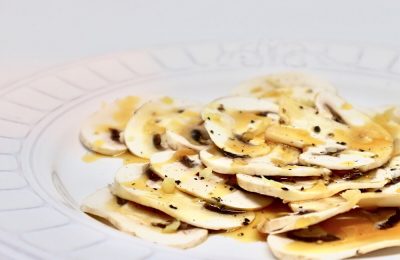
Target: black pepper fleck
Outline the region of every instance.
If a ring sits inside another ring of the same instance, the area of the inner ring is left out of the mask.
[[[321,130],[320,126],[314,126],[313,131],[316,133],[320,133],[321,131]]]

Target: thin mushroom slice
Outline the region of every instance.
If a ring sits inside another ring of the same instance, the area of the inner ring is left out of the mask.
[[[393,154],[396,155],[400,155],[400,108],[392,107],[391,107],[384,109],[379,110],[384,112],[377,112],[371,115],[372,118],[374,122],[375,122],[387,130],[392,136],[394,140],[394,150]]]
[[[329,175],[330,170],[325,168],[304,166],[298,165],[298,155],[301,153],[296,149],[289,146],[276,144],[268,154],[263,156],[250,158],[234,158],[227,156],[213,148],[208,148],[210,149],[200,151],[199,155],[201,160],[206,166],[211,168],[215,171],[222,174],[239,174],[271,176],[322,176]]]
[[[355,189],[382,188],[388,181],[386,178],[386,171],[381,169],[374,171],[372,171],[354,180],[337,178],[326,184],[326,183],[323,179],[299,180],[294,182],[286,181],[276,181],[269,177],[253,176],[241,174],[237,174],[237,181],[239,186],[246,190],[257,193],[280,198],[285,201],[289,202],[316,199],[327,198],[347,189]]]
[[[92,151],[106,155],[118,155],[124,153],[127,149],[123,137],[123,132],[128,121],[134,112],[134,111],[139,105],[139,98],[131,96],[115,100],[112,104],[103,104],[100,110],[94,113],[87,118],[82,125],[80,131],[80,140],[85,147]]]
[[[258,230],[263,233],[274,234],[281,233],[293,230],[306,228],[310,226],[318,223],[337,215],[351,210],[357,203],[359,199],[360,191],[356,190],[348,190],[340,195],[318,200],[313,200],[301,202],[293,202],[289,204],[294,212],[288,215],[268,220],[258,226]]]
[[[333,217],[307,229],[292,231],[281,234],[273,234],[269,235],[267,241],[270,248],[274,255],[280,259],[343,259],[361,255],[384,248],[396,246],[400,246],[399,231],[400,233],[399,215],[399,211],[385,208],[381,208],[371,212],[367,212],[362,209],[355,209]],[[387,223],[390,218],[390,225],[382,225],[382,223]]]
[[[146,162],[141,164],[130,164],[123,167],[118,171],[111,189],[113,194],[117,196],[137,203],[141,205],[159,210],[181,221],[198,227],[214,230],[228,230],[237,228],[243,226],[245,222],[251,222],[255,216],[253,212],[247,212],[235,210],[229,211],[225,211],[220,208],[214,207],[197,198],[191,196],[176,189],[162,185],[162,181],[151,181],[145,173],[149,166]]]
[[[329,169],[336,170],[345,170],[360,169],[364,168],[368,169],[367,165],[368,166],[375,163],[376,159],[376,155],[374,153],[362,151],[352,151],[346,150],[346,146],[335,143],[330,143],[332,144],[328,144],[315,147],[311,147],[304,149],[304,151],[299,157],[301,163],[308,164],[317,165],[321,167],[325,167]]]
[[[335,170],[346,170],[359,169],[364,172],[382,166],[389,160],[393,150],[393,138],[384,128],[377,124],[371,119],[354,108],[349,104],[338,96],[331,94],[322,94],[317,97],[323,101],[320,101],[332,116],[336,118],[335,120],[324,115],[314,108],[299,103],[292,99],[285,97],[280,98],[280,117],[286,123],[281,125],[272,125],[266,129],[266,138],[269,140],[295,146],[303,149],[304,153],[299,158],[301,163],[315,165],[328,168]]]
[[[148,102],[139,108],[132,117],[128,123],[124,132],[125,141],[128,148],[132,153],[140,157],[149,159],[152,154],[169,148],[169,144],[176,146],[190,143],[192,148],[196,147],[200,144],[193,140],[191,133],[193,129],[201,128],[202,120],[200,116],[199,108],[195,107],[190,107],[184,106],[178,102],[166,97],[161,99]],[[168,140],[165,135],[168,130]],[[182,141],[182,138],[187,140]]]
[[[209,139],[208,134],[204,133],[206,131],[202,131],[202,126],[197,127],[199,128],[192,129],[190,134],[192,139],[202,143],[202,145],[195,144],[183,136],[169,130],[166,130],[165,134],[165,138],[168,145],[171,149],[176,150],[187,148],[199,151],[203,150],[207,148],[209,143],[210,143]],[[201,135],[201,137],[196,137],[197,135]]]
[[[332,132],[334,135],[334,140],[347,146],[347,150],[340,154],[355,156],[353,160],[354,168],[357,168],[363,171],[367,171],[382,166],[389,160],[392,155],[394,146],[394,141],[390,133],[381,126],[373,121],[371,118],[354,108],[347,102],[336,95],[320,94],[317,98],[317,103],[321,103],[320,107],[327,109],[334,119],[343,123],[349,128],[346,130],[338,129]],[[304,161],[313,164],[322,165],[311,157],[307,158],[304,156],[299,157]],[[358,165],[360,161],[364,161],[364,165]],[[368,157],[373,160],[368,162]],[[359,160],[355,158],[359,156]],[[349,163],[349,167],[351,167],[351,163]]]
[[[388,182],[383,188],[377,189],[373,189],[362,193],[358,205],[364,208],[387,207],[400,207],[400,156],[394,156],[391,160],[387,166],[383,169],[386,171],[386,178]]]
[[[208,235],[208,230],[192,227],[181,230],[179,228],[181,224],[173,218],[160,212],[155,211],[138,205],[131,202],[127,201],[122,205],[118,204],[118,199],[111,193],[108,187],[99,190],[85,199],[82,203],[81,209],[85,212],[102,218],[106,220],[119,230],[138,237],[155,243],[184,249],[194,247],[200,244],[206,240]],[[172,229],[169,227],[176,226]]]
[[[272,123],[276,123],[279,119],[277,116],[278,109],[277,105],[270,101],[264,99],[260,99],[249,97],[238,97],[227,97],[216,100],[209,104],[202,112],[202,117],[205,122],[205,127],[211,139],[215,145],[226,152],[240,156],[248,156],[253,157],[265,155],[270,151],[270,143],[265,141],[264,132],[267,126]]]
[[[179,151],[165,151],[153,155],[150,161],[152,170],[159,176],[164,179],[169,178],[173,180],[179,190],[205,200],[210,203],[217,204],[231,208],[245,210],[253,210],[263,208],[272,203],[273,199],[268,197],[243,191],[230,184],[230,178],[215,174],[210,168],[205,168],[202,164],[197,154],[189,150],[181,150]]]

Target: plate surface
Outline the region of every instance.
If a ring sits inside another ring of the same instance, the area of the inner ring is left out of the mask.
[[[302,43],[265,41],[261,40],[252,42],[164,47],[122,53],[90,59],[48,70],[14,84],[0,91],[0,239],[5,255],[9,254],[23,258],[40,258],[44,259],[65,258],[88,259],[94,256],[98,259],[138,258],[169,259],[205,258],[212,259],[263,259],[273,258],[265,243],[243,243],[227,238],[211,237],[201,246],[184,251],[158,246],[118,232],[88,217],[79,211],[79,205],[83,198],[97,189],[110,183],[116,171],[123,163],[114,159],[103,159],[89,164],[81,161],[86,151],[79,142],[78,135],[81,122],[99,107],[102,101],[111,101],[115,98],[130,95],[147,97],[165,95],[197,101],[206,102],[220,96],[228,95],[233,87],[244,80],[275,71],[290,70],[306,70],[327,78],[337,86],[341,94],[355,104],[366,108],[399,103],[400,89],[400,63],[395,52],[387,49],[317,43]],[[370,254],[370,257],[389,257],[400,253],[400,249],[389,249]]]

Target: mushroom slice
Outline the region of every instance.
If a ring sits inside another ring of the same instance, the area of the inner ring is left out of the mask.
[[[335,143],[313,147],[306,148],[304,152],[299,156],[300,161],[305,164],[309,164],[316,165],[330,169],[335,170],[346,170],[359,169],[375,163],[376,159],[376,155],[374,153],[362,151],[352,151],[346,150],[345,146]]]
[[[191,138],[191,130],[201,128],[202,118],[201,120],[199,109],[195,107],[184,107],[170,98],[165,97],[159,100],[151,101],[145,104],[138,109],[127,124],[124,134],[126,144],[131,152],[136,155],[143,158],[150,158],[152,154],[168,148],[168,144],[172,144],[176,146],[178,144],[182,145],[190,143],[192,148],[198,148],[200,144]],[[168,141],[165,135],[169,130]],[[182,141],[183,138],[187,140]]]
[[[261,77],[258,77],[242,83],[234,90],[234,95],[253,96],[259,98],[276,99],[283,95],[290,96],[305,103],[314,103],[316,94],[320,92],[329,92],[336,93],[336,89],[330,84],[324,80],[302,72],[280,72]]]
[[[358,168],[363,171],[367,171],[381,166],[388,162],[393,153],[394,141],[390,133],[381,126],[373,121],[371,118],[352,107],[350,104],[336,95],[320,94],[317,98],[317,103],[322,104],[323,109],[327,110],[335,120],[341,122],[347,126],[347,130],[340,129],[332,130],[334,140],[339,143],[343,144],[347,147],[346,151],[339,153],[353,156],[352,163],[348,163],[348,167]],[[315,157],[300,156],[300,159],[311,164],[322,165],[320,161],[318,162]],[[346,155],[345,163],[345,165],[348,158]],[[368,157],[373,160],[368,161]]]
[[[364,208],[385,207],[400,207],[400,156],[395,156],[384,169],[386,172],[386,178],[388,182],[383,188],[371,190],[367,192],[363,192],[359,202],[359,206]]]
[[[241,227],[247,218],[251,222],[255,217],[254,212],[243,212],[237,211],[219,213],[208,209],[208,204],[201,200],[186,194],[176,189],[169,190],[162,188],[162,181],[151,181],[145,173],[149,165],[145,163],[139,163],[137,164],[130,164],[123,167],[117,172],[114,183],[111,189],[113,194],[117,196],[137,203],[141,205],[153,208],[161,211],[181,221],[189,224],[195,226],[213,230],[228,230]],[[231,214],[222,214],[224,213],[233,213]]]
[[[371,116],[374,121],[375,122],[380,125],[388,131],[392,136],[394,140],[394,155],[400,155],[400,108],[392,107],[390,107],[385,109],[380,110],[381,112],[376,113]]]
[[[304,164],[310,164],[337,170],[345,170],[358,169],[365,171],[380,167],[388,161],[393,151],[393,138],[384,128],[377,124],[371,119],[354,108],[338,96],[331,94],[320,94],[317,98],[323,101],[319,102],[326,105],[322,106],[331,114],[333,118],[325,116],[317,110],[311,107],[299,103],[292,99],[285,97],[280,97],[280,118],[286,122],[281,125],[272,125],[266,129],[266,139],[273,141],[283,143],[304,149],[304,153],[300,155],[299,160]]]
[[[192,227],[184,230],[179,230],[179,221],[176,230],[169,231],[168,227],[177,222],[173,218],[161,212],[157,212],[151,209],[143,207],[131,202],[127,202],[122,205],[119,204],[117,198],[110,192],[109,188],[104,188],[97,191],[93,194],[87,197],[83,202],[81,207],[84,212],[100,217],[106,220],[119,230],[124,232],[155,243],[184,249],[193,247],[199,245],[207,239],[208,231],[205,229],[196,228]]]
[[[241,174],[237,174],[237,181],[239,186],[246,190],[257,193],[280,198],[285,201],[291,202],[294,201],[299,201],[315,199],[328,198],[342,191],[350,189],[382,188],[387,183],[386,176],[386,171],[380,169],[378,170],[372,171],[355,180],[337,179],[332,179],[332,182],[325,184],[325,181],[321,179],[317,180],[312,179],[310,180],[299,180],[295,182],[281,181],[275,181],[270,177],[252,176]]]
[[[289,204],[294,211],[294,213],[284,216],[268,220],[258,226],[258,230],[263,233],[273,234],[286,232],[292,230],[306,228],[309,226],[316,224],[332,217],[350,210],[356,205],[359,199],[360,191],[356,190],[348,190],[339,195],[323,199],[298,202],[293,202]]]
[[[233,158],[225,155],[216,149],[212,148],[200,151],[199,155],[202,162],[208,167],[219,173],[226,174],[242,174],[253,175],[276,176],[321,176],[330,174],[330,170],[325,168],[304,166],[297,165],[298,161],[298,155],[301,153],[296,149],[289,146],[277,144],[272,149],[267,155],[251,158]]]
[[[165,134],[165,138],[168,145],[171,149],[176,150],[187,148],[189,148],[195,150],[200,151],[207,148],[209,143],[210,143],[209,138],[207,133],[203,133],[206,131],[201,131],[203,127],[199,126],[198,128],[192,129],[190,134],[193,140],[199,140],[196,142],[200,142],[204,145],[199,145],[191,143],[188,139],[172,131],[168,130],[166,130]],[[197,137],[200,139],[197,139],[196,135],[201,135],[201,137]],[[195,134],[199,132],[201,134]]]
[[[379,249],[396,246],[400,246],[400,237],[399,239],[400,225],[396,222],[383,228],[379,224],[384,222],[392,216],[398,217],[398,212],[392,209],[383,208],[370,212],[360,209],[355,209],[333,217],[307,229],[299,230],[281,234],[275,234],[269,235],[267,240],[270,248],[275,256],[280,259],[343,259],[355,256],[359,256]]]
[[[219,204],[230,208],[246,210],[253,210],[265,207],[272,203],[273,199],[268,197],[248,192],[238,189],[228,183],[230,178],[213,173],[211,169],[205,169],[200,160],[198,155],[189,150],[181,150],[179,151],[166,151],[154,154],[150,161],[152,170],[162,178],[172,178],[176,184],[176,186],[179,190],[205,200],[210,203],[215,204]]]
[[[249,97],[243,97],[236,96],[218,99],[209,104],[202,112],[202,117],[205,122],[205,127],[211,139],[216,146],[225,151],[240,156],[248,156],[253,157],[265,155],[270,151],[270,143],[265,141],[264,133],[267,126],[272,123],[278,121],[277,115],[278,109],[277,105],[270,101],[265,99],[260,99]]]
[[[89,116],[82,125],[80,131],[80,140],[85,147],[95,152],[107,155],[116,155],[124,153],[127,149],[123,137],[123,132],[128,121],[139,104],[139,98],[130,96],[124,98],[118,99],[111,104],[103,104],[100,110]]]

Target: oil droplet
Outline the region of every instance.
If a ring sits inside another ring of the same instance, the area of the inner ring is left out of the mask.
[[[168,97],[163,97],[161,100],[162,102],[168,105],[173,104],[174,100],[172,98]]]
[[[110,158],[110,156],[102,155],[97,153],[89,152],[87,153],[82,157],[82,161],[86,163],[92,163],[100,159],[106,158]]]
[[[350,110],[354,107],[349,103],[344,103],[341,107],[341,109],[346,110]]]

